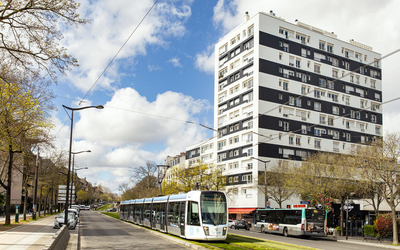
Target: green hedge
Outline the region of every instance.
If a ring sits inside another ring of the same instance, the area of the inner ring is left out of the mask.
[[[364,225],[364,235],[377,236],[378,236],[378,234],[375,226],[373,225]]]

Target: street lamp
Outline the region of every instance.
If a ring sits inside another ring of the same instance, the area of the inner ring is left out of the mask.
[[[349,210],[349,195],[352,196],[356,193],[354,192],[349,193],[351,194],[347,194],[347,198],[346,213],[346,240],[348,240],[348,222],[349,214],[348,216]]]
[[[69,155],[68,169],[67,180],[66,199],[65,206],[65,213],[64,224],[67,225],[68,221],[68,209],[69,203],[68,205],[69,199],[69,190],[71,166],[72,143],[73,125],[73,117],[74,111],[79,111],[85,109],[92,108],[101,109],[105,108],[101,105],[93,106],[89,106],[78,108],[71,108],[64,105],[61,105],[66,109],[71,110],[71,123],[70,136]]]
[[[71,202],[70,202],[72,206],[72,197],[73,190],[72,190],[74,186],[74,162],[75,154],[78,154],[88,152],[92,152],[89,150],[85,150],[87,151],[71,152],[72,155],[73,153],[73,157],[72,172],[72,180],[71,189],[70,200]]]
[[[253,157],[252,157],[249,159],[254,159],[264,163],[265,164],[264,177],[265,193],[265,208],[269,207],[268,206],[268,200],[269,202],[268,198],[267,185],[266,179],[267,167],[267,163],[271,162],[269,161],[271,160],[266,161]]]

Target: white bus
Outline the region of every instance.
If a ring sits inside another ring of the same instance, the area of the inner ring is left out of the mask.
[[[264,232],[282,234],[285,236],[294,235],[305,237],[318,236],[326,236],[327,232],[327,214],[325,210],[301,208],[297,209],[256,209],[256,220],[255,229]]]

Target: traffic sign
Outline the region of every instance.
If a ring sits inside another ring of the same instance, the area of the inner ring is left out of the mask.
[[[310,204],[310,201],[300,201],[300,204]]]

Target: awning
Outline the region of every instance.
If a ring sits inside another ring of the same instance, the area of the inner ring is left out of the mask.
[[[248,214],[256,210],[256,208],[228,208],[229,214]]]

